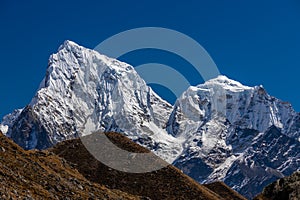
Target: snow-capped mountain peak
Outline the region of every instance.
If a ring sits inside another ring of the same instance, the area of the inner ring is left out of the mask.
[[[60,44],[60,48],[59,46],[58,51],[59,51],[64,48],[70,48],[68,49],[77,48],[85,48],[83,47],[82,47],[76,43],[74,42],[69,40],[65,40],[61,46]]]
[[[225,76],[219,76],[217,77],[197,86],[192,86],[180,96],[175,104],[175,106],[168,129],[170,134],[176,135],[178,130],[178,126],[173,127],[171,124],[174,122],[172,118],[176,112],[181,116],[176,123],[183,119],[183,124],[190,126],[184,128],[191,134],[191,127],[194,131],[198,131],[197,125],[213,119],[218,117],[220,121],[225,119],[232,125],[238,126],[242,128],[249,128],[264,132],[272,125],[283,129],[283,132],[292,136],[299,136],[299,132],[290,132],[290,124],[294,120],[287,120],[291,117],[296,117],[298,114],[293,109],[290,104],[277,99],[269,95],[263,87],[264,86],[255,86],[253,87],[245,86],[238,82],[230,79]],[[193,129],[193,121],[197,124]]]
[[[254,159],[254,155],[263,155],[264,159],[268,156],[270,151],[265,152],[261,149],[269,148],[272,149],[272,158],[274,155],[287,169],[300,170],[300,146],[298,139],[300,136],[300,115],[294,111],[290,104],[270,96],[262,86],[249,87],[223,76],[219,76],[197,86],[192,86],[179,97],[174,105],[174,109],[169,119],[167,129],[169,133],[175,137],[184,138],[183,146],[184,151],[181,155],[174,163],[186,173],[200,182],[209,182],[218,180],[222,180],[243,194],[249,197],[257,192],[260,185],[252,186],[255,177],[249,174],[253,174],[257,173],[253,166],[261,167],[261,171],[262,177],[256,177],[257,181],[262,185],[280,175],[290,173],[281,167],[280,169],[276,160],[266,162],[266,160]],[[287,153],[292,157],[286,157],[280,153],[276,157],[274,149],[281,149],[283,144],[275,140],[278,136],[283,141],[288,141],[293,145]],[[253,194],[244,194],[248,190],[252,190]],[[268,144],[268,140],[272,140],[272,144]],[[235,179],[231,178],[238,175],[239,177]],[[269,173],[270,168],[273,173]]]
[[[10,127],[8,135],[15,139],[17,143],[27,149],[37,148],[41,149],[46,148],[60,141],[77,137],[80,134],[85,135],[97,130],[108,131],[115,131],[123,133],[129,137],[140,142],[143,146],[157,146],[157,154],[171,162],[181,151],[181,145],[176,143],[174,138],[167,134],[164,129],[169,115],[171,111],[172,106],[157,95],[136,72],[133,67],[123,62],[110,58],[92,50],[82,47],[71,41],[66,41],[60,47],[58,52],[50,56],[45,78],[43,79],[35,96],[27,107],[20,113],[18,118]],[[23,127],[21,131],[19,127]]]
[[[212,87],[216,85],[221,87],[226,90],[234,91],[238,92],[244,90],[250,90],[254,88],[250,87],[241,84],[240,82],[230,79],[227,77],[223,75],[220,75],[215,78],[207,81],[203,84],[198,85],[197,87],[199,88]]]

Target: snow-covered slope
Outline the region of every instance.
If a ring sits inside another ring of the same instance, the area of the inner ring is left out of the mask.
[[[65,41],[56,54],[51,55],[45,78],[41,83],[35,96],[29,105],[20,112],[7,116],[6,119],[13,119],[10,124],[5,120],[10,127],[7,135],[11,136],[17,143],[26,149],[38,148],[43,149],[49,147],[58,142],[68,139],[78,137],[78,134],[89,134],[96,130],[121,132],[134,140],[143,141],[145,146],[157,145],[157,154],[171,162],[181,151],[181,146],[174,142],[175,139],[166,133],[165,129],[167,120],[172,108],[169,104],[152,91],[140,77],[132,66],[114,59],[109,58],[94,51],[80,46],[70,41]]]
[[[271,126],[274,125],[279,128],[282,128],[282,132],[292,137],[300,136],[300,130],[290,131],[298,115],[293,109],[289,103],[283,102],[267,94],[265,90],[262,86],[248,87],[242,85],[238,82],[231,80],[224,76],[220,76],[196,87],[191,86],[188,90],[183,93],[181,97],[177,100],[168,129],[172,135],[185,134],[194,134],[189,129],[196,129],[203,125],[208,121],[213,120],[221,121],[226,120],[231,124],[243,128],[254,129],[263,132]],[[182,119],[174,120],[176,113],[177,112],[183,115]],[[175,122],[180,124],[179,129],[178,126],[171,125]],[[193,127],[195,123],[197,126]]]
[[[80,46],[67,40],[59,49],[57,53],[50,57],[46,75],[31,103],[23,109],[17,110],[3,118],[0,129],[4,132],[23,148],[28,149],[36,148],[41,149],[47,148],[61,141],[77,137],[81,134],[85,135],[97,130],[120,132],[142,145],[147,147],[160,156],[170,162],[201,183],[222,180],[230,186],[249,198],[262,191],[263,187],[278,177],[289,175],[294,171],[300,169],[300,114],[294,111],[290,104],[277,99],[269,95],[262,86],[248,87],[236,81],[231,80],[223,75],[197,86],[192,86],[182,94],[173,107],[152,91],[140,77],[131,65],[109,58],[94,51]]]
[[[300,169],[300,144],[298,140],[300,135],[299,113],[295,113],[290,104],[283,102],[269,95],[262,86],[250,87],[245,86],[224,76],[220,76],[196,87],[190,87],[176,102],[172,113],[169,120],[167,129],[170,134],[184,141],[183,146],[184,150],[181,155],[174,163],[177,167],[181,168],[184,172],[200,182],[209,182],[221,180],[247,197],[251,197],[257,193],[268,183],[272,182],[275,177],[279,177],[283,175],[288,175],[294,170]],[[287,140],[291,146],[285,147]],[[275,131],[269,127],[276,127]],[[278,138],[285,138],[281,140]]]
[[[22,109],[17,109],[15,110],[11,113],[3,117],[2,121],[0,125],[0,126],[2,130],[1,130],[3,134],[5,134],[10,137],[11,130],[10,132],[9,130],[10,126],[11,128],[22,111]]]

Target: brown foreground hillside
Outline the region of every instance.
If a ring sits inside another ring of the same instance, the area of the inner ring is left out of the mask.
[[[215,188],[204,187],[189,177],[185,175],[179,170],[171,165],[157,171],[141,174],[121,172],[110,168],[98,161],[87,151],[79,139],[75,139],[60,143],[50,150],[68,161],[74,164],[75,168],[89,180],[100,184],[112,189],[116,189],[135,195],[148,197],[151,199],[187,199],[195,200],[199,199],[211,200],[216,199],[220,200],[225,199],[246,199],[228,187],[224,184]],[[106,133],[106,136],[114,143],[121,148],[128,151],[139,153],[148,152],[150,151],[140,146],[118,133]]]
[[[233,190],[228,186],[225,183],[221,182],[213,182],[215,183],[206,184],[202,185],[213,191],[214,191],[219,194],[219,195],[225,199],[230,200],[239,200],[243,199],[246,200],[246,198],[245,198],[241,195],[235,191]]]
[[[29,151],[24,150],[2,134],[0,132],[0,199],[107,199],[142,199],[146,200],[153,199],[172,199],[199,200],[203,199],[208,200],[227,200],[231,199],[238,200],[244,198],[229,188],[224,183],[219,183],[202,186],[173,166],[169,166],[154,172],[139,174],[121,172],[110,168],[93,158],[85,148],[79,139],[70,140],[58,144],[50,150],[40,151],[35,150]],[[148,150],[134,143],[122,135],[115,133],[107,133],[108,138],[121,148],[133,152],[149,152]]]
[[[83,199],[139,199],[139,197],[124,193],[124,192],[109,189],[105,187],[87,180],[74,168],[68,164],[68,162],[51,152],[45,151],[26,151],[14,143],[0,132],[0,199]]]
[[[300,198],[300,171],[296,171],[291,175],[290,176],[279,179],[276,181],[265,187],[262,193],[257,196],[254,200],[299,200]]]

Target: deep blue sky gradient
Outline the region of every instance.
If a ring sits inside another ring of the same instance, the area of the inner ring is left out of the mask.
[[[16,108],[20,108],[29,103],[45,73],[49,56],[56,51],[59,46],[64,40],[68,39],[86,47],[93,48],[100,42],[113,35],[125,30],[140,27],[150,26],[170,28],[184,33],[198,41],[208,52],[214,60],[222,74],[250,86],[262,84],[270,94],[283,100],[291,102],[296,110],[300,112],[300,95],[299,91],[300,79],[300,0],[263,0],[242,1],[238,0],[211,0],[169,1],[165,0],[115,1],[56,1],[17,1],[1,0],[0,5],[0,51],[1,71],[0,86],[0,117]],[[125,56],[123,61],[133,64],[148,61],[146,52],[142,54],[137,52],[136,56],[132,55]],[[176,60],[166,56],[166,62],[176,64]],[[153,60],[153,56],[148,56],[149,60]],[[155,57],[159,60],[159,53]],[[141,54],[145,57],[137,57]]]

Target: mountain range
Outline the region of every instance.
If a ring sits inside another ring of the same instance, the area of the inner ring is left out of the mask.
[[[78,45],[70,41],[66,41],[59,47],[58,52],[50,56],[45,76],[32,100],[26,107],[14,111],[3,118],[0,128],[5,135],[11,138],[19,145],[25,149],[46,149],[60,142],[88,135],[97,130],[105,132],[115,131],[121,133],[135,142],[149,149],[163,159],[179,168],[186,174],[201,183],[209,183],[217,181],[222,181],[248,198],[252,198],[262,191],[263,187],[277,179],[289,175],[295,171],[300,170],[300,114],[294,111],[290,104],[269,95],[262,86],[249,87],[221,75],[197,86],[190,86],[177,100],[173,106],[161,98],[153,91],[130,65]]]

